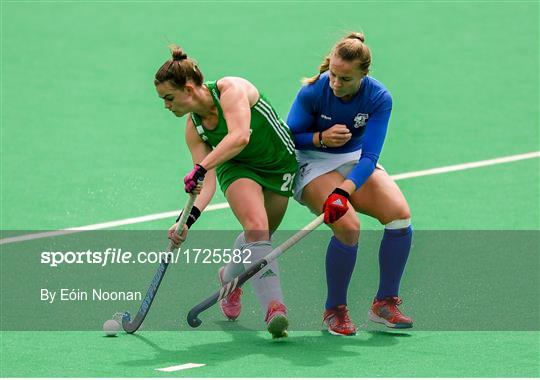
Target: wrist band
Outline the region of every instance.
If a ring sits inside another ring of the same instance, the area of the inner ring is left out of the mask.
[[[327,146],[323,143],[323,131],[319,131],[319,142],[320,148],[326,149],[327,148],[329,147]]]
[[[200,216],[201,215],[201,211],[194,205],[186,222],[188,229],[191,227]],[[176,221],[177,223],[180,219],[183,211],[181,211]]]
[[[344,190],[338,187],[331,193],[341,195],[348,199],[350,199],[350,194],[348,193]]]
[[[202,173],[203,175],[207,173],[207,171],[202,165],[198,164],[194,165],[198,167],[197,171]]]

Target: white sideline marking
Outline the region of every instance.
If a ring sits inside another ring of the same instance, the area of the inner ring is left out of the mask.
[[[431,175],[463,170],[488,166],[533,158],[540,157],[540,151],[503,157],[494,159],[473,162],[449,166],[418,171],[405,173],[391,176],[394,180],[398,180]]]
[[[113,221],[77,227],[68,228],[61,230],[35,233],[0,239],[0,245],[38,239],[56,236],[66,235],[85,231],[103,229],[139,223],[173,217],[178,215],[180,210],[159,213]],[[461,164],[399,174],[390,176],[396,181],[404,179],[433,175],[482,167],[540,157],[540,151],[509,156]],[[229,208],[228,202],[208,205],[204,212],[222,209]]]
[[[83,231],[87,231],[103,229],[138,223],[168,218],[178,216],[181,210],[172,211],[125,219],[77,227],[73,227],[60,230],[21,235],[18,236],[0,239],[0,245],[5,244],[44,238],[71,234]],[[209,211],[223,209],[229,207],[228,202],[208,205],[204,212]]]
[[[205,364],[187,363],[181,365],[173,366],[164,368],[156,369],[157,371],[170,372],[178,371],[188,369],[200,367],[207,365]]]

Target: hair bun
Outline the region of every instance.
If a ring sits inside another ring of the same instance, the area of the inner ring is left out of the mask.
[[[172,48],[171,46],[171,52],[173,61],[180,61],[186,59],[187,59],[187,55],[181,48],[177,46],[173,46]]]
[[[357,39],[361,41],[363,44],[365,41],[365,37],[363,33],[357,32],[353,32],[346,37],[352,39]]]

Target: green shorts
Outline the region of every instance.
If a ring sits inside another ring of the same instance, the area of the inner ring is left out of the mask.
[[[236,180],[242,178],[248,178],[253,180],[264,188],[281,195],[291,197],[293,193],[294,183],[298,165],[294,156],[290,156],[290,158],[271,169],[265,168],[258,168],[250,166],[244,163],[240,163],[233,160],[224,163],[218,166],[216,171],[219,184],[222,191],[225,194],[228,187]]]

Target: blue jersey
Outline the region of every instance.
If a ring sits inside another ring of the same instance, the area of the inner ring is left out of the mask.
[[[357,188],[361,186],[374,170],[383,146],[392,107],[392,98],[387,89],[379,81],[367,76],[363,78],[358,92],[350,100],[342,100],[334,95],[329,85],[328,72],[324,72],[315,83],[302,87],[295,99],[288,116],[287,123],[294,135],[296,150],[319,150],[330,153],[347,153],[362,150],[358,165],[353,170],[347,178],[353,181]],[[345,145],[335,148],[321,148],[313,146],[313,134],[330,128],[336,124],[343,124],[347,126],[353,136]]]

